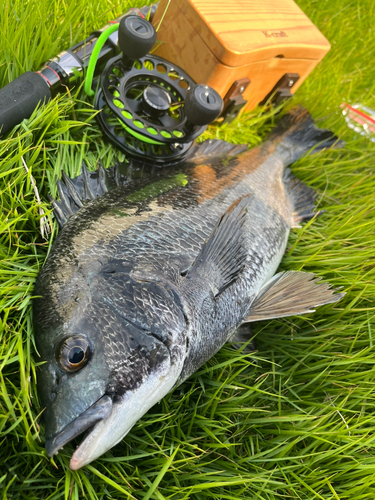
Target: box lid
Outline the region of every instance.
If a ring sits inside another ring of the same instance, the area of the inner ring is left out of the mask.
[[[186,18],[218,60],[229,66],[237,66],[284,55],[282,51],[287,51],[286,57],[309,59],[321,59],[331,47],[326,39],[296,4],[291,0],[171,0],[176,3]]]

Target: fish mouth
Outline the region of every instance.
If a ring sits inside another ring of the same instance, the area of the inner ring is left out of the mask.
[[[112,407],[113,405],[111,397],[105,395],[98,400],[84,412],[71,422],[61,431],[51,438],[47,439],[45,446],[48,456],[52,456],[57,454],[59,450],[76,437],[99,422],[109,417],[112,411]]]
[[[88,430],[83,439],[72,455],[70,462],[70,469],[77,470],[87,465],[105,453],[122,440],[136,423],[148,410],[168,393],[176,383],[182,368],[184,357],[179,358],[179,362],[171,365],[169,352],[164,346],[163,351],[164,355],[154,370],[143,379],[140,385],[127,390],[122,394],[115,394],[112,398],[106,394],[99,399],[90,407],[68,424],[57,434],[47,440],[46,445],[47,452],[50,456],[56,454],[63,446],[83,432]]]

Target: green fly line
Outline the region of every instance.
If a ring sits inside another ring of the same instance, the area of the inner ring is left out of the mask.
[[[133,130],[129,127],[124,124],[119,118],[118,120],[119,122],[122,127],[130,134],[143,142],[156,145],[164,145],[164,143],[149,138]]]
[[[93,96],[95,93],[92,88],[92,83],[95,69],[100,52],[105,43],[111,34],[118,30],[119,23],[114,23],[113,25],[109,26],[106,30],[102,32],[97,41],[92,52],[87,70],[86,78],[84,88],[85,93],[89,96]]]

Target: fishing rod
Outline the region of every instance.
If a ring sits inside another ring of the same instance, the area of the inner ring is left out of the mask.
[[[131,9],[84,40],[45,64],[40,71],[24,73],[0,91],[0,133],[6,133],[25,118],[29,118],[34,110],[40,103],[47,102],[57,94],[77,85],[85,78],[84,91],[89,96],[95,96],[96,119],[104,135],[118,148],[129,156],[157,166],[167,166],[179,163],[185,159],[194,145],[196,138],[203,133],[209,123],[218,118],[223,109],[223,100],[217,92],[206,84],[198,84],[180,67],[150,53],[154,47],[157,37],[156,31],[151,22],[158,4],[140,9]],[[99,77],[98,89],[94,91],[92,86],[94,77]]]
[[[33,112],[40,103],[46,103],[60,92],[64,92],[81,82],[85,74],[99,37],[112,26],[117,24],[124,18],[130,15],[151,20],[157,8],[158,3],[151,6],[145,6],[140,9],[132,8],[116,19],[108,23],[102,28],[93,32],[90,36],[47,62],[39,71],[34,72],[28,71],[18,77],[0,90],[0,136],[7,133],[24,119],[29,118]],[[114,30],[106,40],[100,51],[96,56],[96,70],[94,76],[98,76],[107,62],[119,53],[118,42],[118,31]]]

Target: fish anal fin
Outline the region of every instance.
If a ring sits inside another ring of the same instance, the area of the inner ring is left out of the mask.
[[[300,223],[308,220],[323,212],[314,212],[314,207],[317,196],[314,190],[310,188],[305,184],[294,176],[289,168],[284,170],[283,179],[285,186],[293,205],[293,227],[299,227]]]
[[[304,314],[314,312],[314,308],[322,305],[336,302],[343,297],[346,293],[335,293],[337,290],[331,288],[329,283],[319,282],[320,278],[311,273],[296,271],[277,273],[270,281],[266,283],[255,298],[251,305],[247,316],[244,318],[243,323],[262,320],[266,320]]]
[[[187,273],[186,279],[197,277],[209,284],[215,296],[223,291],[236,280],[244,267],[247,256],[247,252],[244,244],[243,233],[243,227],[246,217],[250,195],[246,195],[235,201],[220,218],[208,239],[207,239],[195,261]]]

